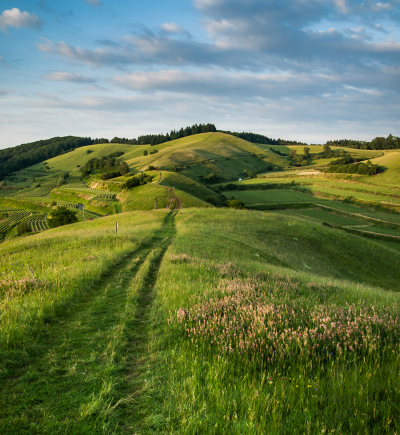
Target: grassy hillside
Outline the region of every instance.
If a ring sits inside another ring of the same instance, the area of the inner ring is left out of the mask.
[[[0,271],[0,432],[9,434],[32,433],[110,434],[139,433],[281,434],[304,433],[395,433],[400,430],[398,417],[400,372],[398,320],[400,252],[389,243],[365,239],[329,228],[301,216],[285,216],[275,213],[210,208],[168,213],[162,210],[125,213],[67,226],[3,244]],[[144,185],[148,189],[167,189],[161,186]],[[115,221],[119,221],[119,234],[115,234]]]
[[[274,166],[285,166],[289,163],[285,158],[261,147],[238,138],[221,133],[204,133],[169,142],[165,148],[157,146],[153,148],[160,149],[157,154],[126,160],[130,167],[136,170],[146,169],[150,165],[154,166],[163,170],[169,170],[178,166],[182,167],[182,174],[196,180],[201,175],[205,176],[212,173],[227,179],[238,178],[243,170],[263,172]]]
[[[153,210],[155,206],[155,198],[157,198],[157,208],[162,209],[169,208],[170,204],[169,199],[174,196],[178,197],[181,203],[173,208],[180,208],[181,204],[184,208],[193,207],[210,207],[209,203],[205,202],[199,198],[178,189],[174,189],[173,194],[167,188],[160,185],[152,184],[146,184],[127,191],[122,191],[117,197],[121,203],[123,212],[141,210]]]
[[[389,151],[385,151],[383,156],[372,160],[372,163],[377,164],[382,166],[387,169],[381,174],[370,177],[363,177],[361,181],[365,183],[377,185],[391,185],[399,187],[400,185],[400,151],[396,150],[391,150]]]
[[[101,144],[91,145],[79,148],[65,154],[64,154],[45,161],[50,168],[50,172],[67,171],[71,171],[75,169],[77,165],[84,166],[86,162],[93,158],[100,158],[115,152],[121,152],[128,153],[135,149],[136,151],[136,146],[129,145],[108,143],[106,144]],[[44,163],[43,162],[26,169],[29,171],[44,171]],[[94,151],[87,155],[87,150]]]

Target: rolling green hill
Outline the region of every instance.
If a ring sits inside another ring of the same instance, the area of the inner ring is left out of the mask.
[[[227,179],[238,178],[246,168],[248,172],[253,171],[264,172],[276,166],[282,167],[289,165],[286,159],[260,146],[223,133],[203,133],[169,142],[164,148],[159,146],[153,147],[160,150],[157,154],[126,160],[130,167],[136,170],[142,170],[151,165],[163,170],[170,170],[180,166],[182,174],[196,180],[200,176],[206,176],[211,173]]]
[[[133,147],[132,145],[128,145],[110,143],[102,144],[91,145],[75,149],[75,150],[45,161],[50,168],[49,172],[67,171],[71,171],[75,169],[77,165],[84,166],[86,162],[93,158],[100,158],[108,155],[112,153],[121,151],[125,153],[131,152]],[[44,163],[40,163],[26,169],[26,171],[44,171]],[[87,151],[94,151],[89,154],[87,154]]]
[[[398,327],[400,253],[388,243],[370,240],[320,225],[302,216],[239,210],[192,208],[180,213],[162,210],[130,212],[66,226],[3,243],[0,270],[0,433],[65,433],[79,434],[108,433],[192,433],[275,434],[304,433],[317,434],[340,426],[341,433],[396,433],[398,425],[400,365]],[[163,186],[146,185],[144,188],[167,190]]]
[[[372,177],[363,177],[361,181],[368,184],[385,185],[400,186],[400,152],[397,150],[391,150],[389,151],[385,151],[383,156],[373,159],[372,163],[380,165],[386,168],[384,172],[371,178]]]

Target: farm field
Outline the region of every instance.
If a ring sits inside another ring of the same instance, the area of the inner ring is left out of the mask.
[[[248,191],[242,191],[226,192],[224,193],[227,198],[231,198],[229,197],[232,196],[241,201],[245,204],[257,204],[280,203],[312,202],[315,202],[316,198],[310,195],[288,189],[278,189],[274,190],[262,190],[258,191],[254,190]]]
[[[383,228],[381,227],[373,226],[369,226],[371,227],[363,228],[363,231],[366,231],[376,233],[384,234],[393,236],[400,237],[400,229]]]
[[[304,188],[313,193],[318,193],[318,192],[339,197],[354,197],[355,199],[363,201],[377,202],[400,203],[400,197],[389,196],[383,195],[376,195],[371,193],[365,193],[361,191],[344,189],[332,187],[318,186],[313,185]]]

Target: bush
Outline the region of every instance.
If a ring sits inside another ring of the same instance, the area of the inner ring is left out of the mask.
[[[17,234],[20,235],[24,234],[25,233],[29,233],[32,231],[31,228],[30,224],[26,221],[23,221],[19,223],[17,227]]]
[[[86,154],[89,154],[93,152],[93,150],[86,150]]]
[[[74,223],[78,221],[77,212],[64,206],[60,206],[49,213],[48,218],[48,227],[53,228],[68,224]]]
[[[122,186],[123,189],[131,189],[133,188],[141,185],[146,184],[152,180],[151,176],[144,173],[142,173],[137,177],[133,177],[124,183]]]
[[[148,151],[146,150],[143,151],[143,156],[147,156],[148,155]]]
[[[232,198],[232,199],[227,201],[227,203],[228,207],[238,209],[244,209],[244,203],[236,199]]]
[[[101,178],[102,180],[106,180],[118,177],[122,174],[118,171],[114,171],[116,172],[103,173],[101,174]]]
[[[149,172],[150,171],[156,171],[157,169],[157,168],[151,165],[148,167]]]

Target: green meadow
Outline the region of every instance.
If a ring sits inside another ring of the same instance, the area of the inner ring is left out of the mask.
[[[400,211],[399,152],[343,149],[356,158],[369,159],[383,167],[380,175],[328,174],[321,169],[333,159],[316,159],[307,166],[318,166],[319,171],[293,167],[289,158],[290,148],[302,154],[304,146],[271,146],[251,143],[222,133],[203,133],[157,145],[102,144],[79,148],[14,174],[0,192],[0,434],[141,434],[393,434],[400,433],[400,314]],[[97,169],[84,176],[80,170],[89,160],[117,152],[124,152],[116,160],[128,164],[129,173],[107,179]],[[61,205],[77,213],[78,223],[48,229],[47,214]],[[21,223],[30,226],[31,232],[20,233]],[[323,152],[323,146],[311,146],[311,153]],[[131,180],[143,180],[132,188],[125,184]]]

